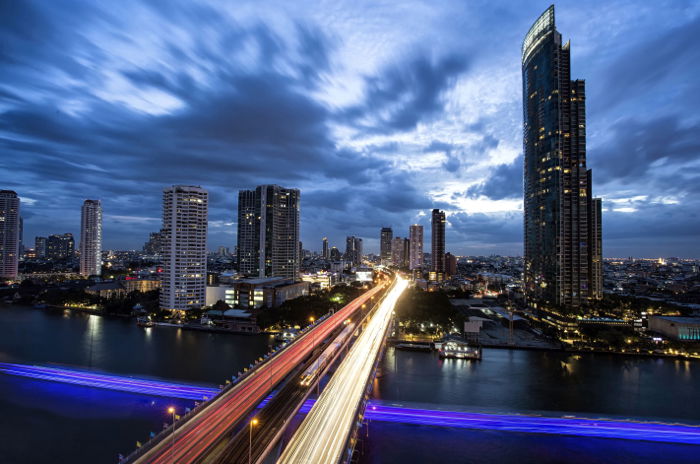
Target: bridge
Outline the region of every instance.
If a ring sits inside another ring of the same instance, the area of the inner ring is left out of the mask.
[[[124,459],[125,463],[151,463],[155,464],[217,462],[260,462],[273,452],[290,422],[319,383],[325,373],[344,352],[348,353],[339,370],[350,360],[371,357],[372,363],[376,361],[379,347],[383,345],[394,304],[407,284],[400,277],[391,282],[385,277],[380,283],[341,309],[317,321],[292,342],[267,355],[264,360],[245,372],[220,392],[203,403]],[[367,378],[355,377],[360,393],[366,387],[372,366],[362,365],[362,375]],[[348,437],[355,430],[351,417],[345,413],[344,432]],[[272,393],[271,397],[252,420],[251,413]],[[359,411],[359,400],[353,400],[354,407],[346,410],[357,415]],[[328,391],[336,391],[329,382],[319,400],[319,405]],[[357,328],[349,337],[349,326]],[[341,431],[336,431],[336,440],[340,440]],[[307,381],[298,380],[304,375]],[[337,377],[337,371],[330,381]]]

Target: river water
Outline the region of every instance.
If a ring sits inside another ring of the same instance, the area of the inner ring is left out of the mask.
[[[548,352],[486,349],[482,361],[442,360],[429,353],[387,351],[375,384],[374,396],[391,402],[436,403],[470,411],[571,413],[700,422],[700,363],[667,359],[635,358],[588,354],[579,356]],[[0,305],[0,362],[53,363],[89,368],[114,373],[212,385],[220,384],[269,350],[274,341],[267,335],[252,336],[204,333],[164,327],[142,329],[130,321],[76,313]],[[192,406],[191,402],[32,380],[0,374],[0,463],[116,463],[118,453],[129,454],[138,440],[145,441],[150,433],[159,431],[168,420],[167,407],[174,404],[179,410]],[[618,440],[524,434],[383,423],[372,423],[361,444],[364,453],[359,461],[364,463],[423,462],[516,463],[573,462],[698,462],[699,447]]]

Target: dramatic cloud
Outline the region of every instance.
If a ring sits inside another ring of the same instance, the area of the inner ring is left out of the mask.
[[[107,248],[138,248],[160,224],[162,188],[175,183],[203,185],[210,193],[210,247],[235,245],[237,191],[267,182],[302,189],[302,237],[305,248],[318,249],[323,235],[342,249],[346,233],[364,236],[367,250],[376,250],[380,226],[393,226],[396,235],[405,236],[411,223],[424,224],[428,244],[430,209],[437,207],[448,211],[448,250],[460,254],[520,253],[522,248],[522,122],[519,50],[524,33],[548,4],[516,5],[509,1],[440,3],[411,0],[398,11],[394,3],[367,1],[341,3],[240,1],[233,5],[213,1],[160,3],[125,0],[118,5],[72,0],[59,3],[28,1],[0,3],[0,187],[14,189],[21,195],[27,245],[38,235],[78,231],[80,205],[85,198],[101,198],[105,212],[104,241]],[[694,211],[700,211],[699,79],[700,4],[678,2],[638,2],[635,6],[567,0],[557,5],[557,24],[565,39],[571,36],[573,77],[587,79],[589,166],[593,169],[594,193],[604,198],[606,255],[699,255],[700,228]]]

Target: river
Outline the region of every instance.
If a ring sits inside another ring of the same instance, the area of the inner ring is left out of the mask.
[[[689,422],[700,422],[700,362],[668,359],[636,358],[592,354],[578,355],[550,352],[486,349],[481,362],[453,360],[442,361],[430,353],[388,351],[375,384],[374,397],[391,402],[437,403],[471,411],[565,413],[678,420]],[[204,333],[164,327],[145,329],[134,326],[134,322],[79,313],[0,305],[0,362],[37,363],[56,363],[116,373],[212,385],[219,385],[270,349],[274,341],[267,335],[252,336]],[[179,410],[192,406],[191,402],[32,380],[0,374],[0,462],[7,463],[116,463],[118,453],[127,454],[151,432],[158,432],[168,420],[167,407],[174,404]],[[383,423],[372,423],[360,446],[365,450],[360,463],[422,462],[525,463],[562,462],[697,462],[698,447],[602,439],[524,434]]]

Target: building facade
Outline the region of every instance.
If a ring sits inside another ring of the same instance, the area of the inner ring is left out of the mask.
[[[445,235],[446,219],[445,212],[438,209],[432,209],[431,238],[431,251],[432,265],[431,269],[435,274],[437,280],[441,280],[444,276],[445,272]]]
[[[322,255],[323,259],[330,259],[329,244],[327,237],[324,237],[322,243]]]
[[[347,236],[346,239],[346,245],[345,260],[353,266],[358,266],[362,263],[363,249],[363,242],[362,238],[357,237],[353,236]]]
[[[13,280],[17,278],[20,241],[20,200],[16,192],[9,190],[0,190],[0,279],[7,280]]]
[[[391,227],[383,227],[380,232],[380,261],[382,265],[387,265],[391,264],[392,260],[392,249],[393,231]]]
[[[253,190],[244,190],[239,192],[238,221],[238,241],[237,254],[239,271],[248,276],[261,277],[280,277],[298,280],[301,257],[299,236],[300,230],[300,190],[281,187],[277,185],[262,185]]]
[[[409,227],[409,270],[421,270],[423,266],[423,225],[414,224]]]
[[[400,237],[393,237],[391,244],[391,258],[390,260],[391,264],[397,267],[402,267],[404,260],[404,239]]]
[[[73,235],[69,232],[64,234],[57,234],[51,235],[47,238],[46,247],[46,258],[53,260],[59,260],[70,259],[75,256],[75,245]]]
[[[527,34],[522,46],[524,137],[524,238],[525,293],[528,303],[537,308],[546,309],[558,308],[562,313],[569,313],[592,299],[600,298],[602,285],[602,273],[595,270],[594,256],[602,251],[600,219],[600,211],[592,207],[591,188],[591,171],[586,168],[586,146],[585,81],[570,79],[570,43],[562,44],[561,34],[556,30],[553,5],[537,19]],[[597,224],[591,223],[597,216]]]
[[[101,257],[102,247],[102,208],[99,200],[88,200],[84,201],[81,212],[80,261],[80,274],[86,277],[94,275],[98,277],[101,273],[102,261]]]
[[[163,270],[161,277],[160,308],[167,310],[181,311],[204,306],[206,300],[208,205],[208,192],[198,186],[177,185],[163,190],[163,218],[161,234],[161,251]]]
[[[47,238],[38,236],[35,239],[35,254],[36,258],[42,258],[40,259],[46,258],[47,254]]]

